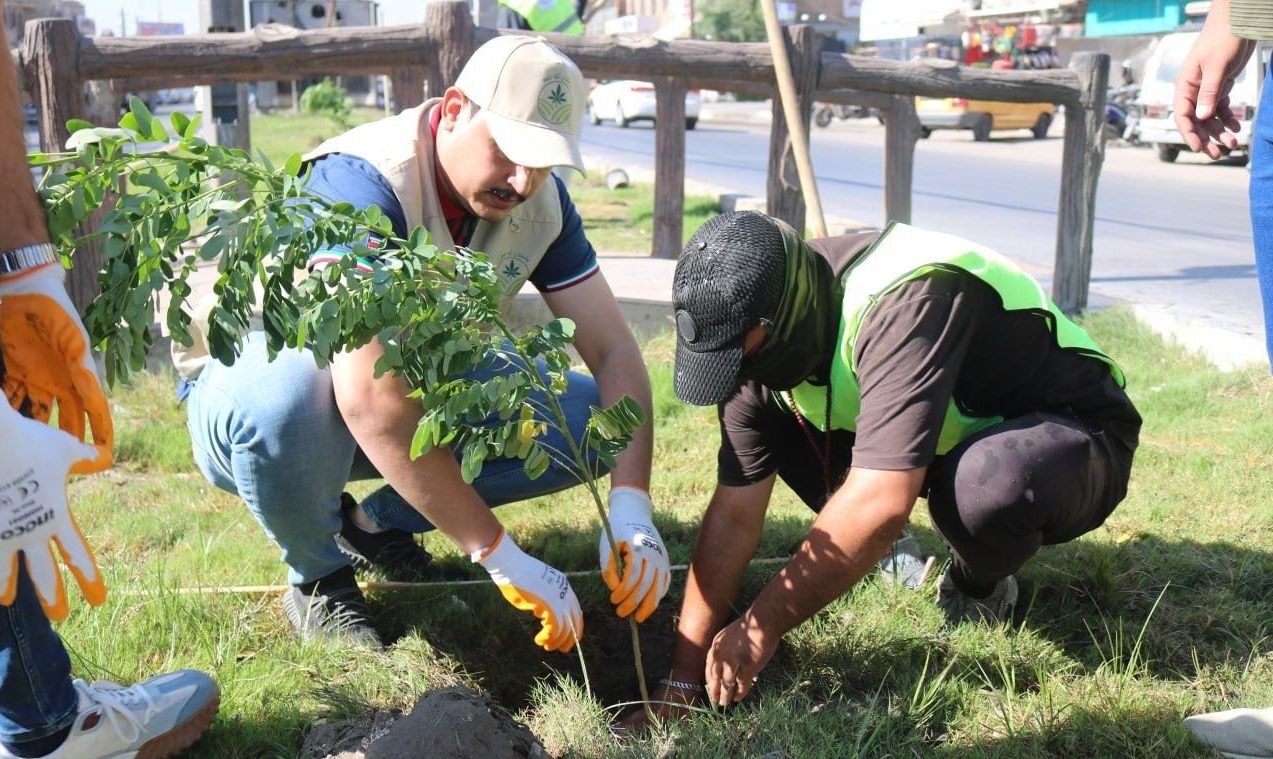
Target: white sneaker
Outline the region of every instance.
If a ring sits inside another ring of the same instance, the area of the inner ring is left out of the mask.
[[[79,696],[78,713],[68,736],[58,749],[47,755],[45,759],[165,759],[187,748],[203,735],[215,717],[219,703],[219,691],[214,681],[205,673],[192,670],[180,670],[154,677],[129,688],[103,680],[89,684],[77,678],[73,684]],[[0,759],[13,756],[0,746]]]

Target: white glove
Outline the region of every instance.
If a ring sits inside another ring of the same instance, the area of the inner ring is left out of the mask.
[[[92,446],[78,441],[69,434],[24,417],[4,403],[0,403],[0,604],[7,606],[13,603],[17,590],[19,550],[22,554],[44,612],[53,620],[64,620],[69,611],[61,573],[55,562],[49,542],[54,541],[89,603],[99,605],[105,601],[106,589],[92,553],[69,510],[66,493],[67,476],[75,463],[95,460],[99,452]]]
[[[546,650],[568,653],[582,636],[584,627],[580,604],[565,574],[522,551],[502,529],[495,541],[488,549],[471,554],[471,561],[481,564],[487,571],[507,601],[519,610],[528,611],[541,620],[542,626],[534,641]]]
[[[670,566],[666,547],[652,520],[652,503],[648,494],[639,488],[623,486],[612,489],[609,496],[609,520],[616,545],[624,564],[621,577],[603,526],[599,542],[599,561],[603,578],[611,591],[610,602],[616,606],[617,617],[624,618],[634,613],[637,623],[644,622],[654,611],[670,587]]]

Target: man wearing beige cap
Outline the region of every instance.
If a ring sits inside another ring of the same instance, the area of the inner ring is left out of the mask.
[[[488,508],[549,493],[575,485],[574,475],[555,467],[531,482],[517,459],[488,461],[473,486],[463,483],[455,457],[441,448],[412,461],[408,449],[423,408],[396,375],[375,376],[374,367],[384,348],[378,342],[337,358],[329,369],[319,369],[307,351],[289,351],[267,361],[263,336],[257,334],[233,366],[182,355],[177,362],[188,385],[189,426],[197,465],[211,482],[242,497],[254,516],[281,548],[292,586],[283,598],[284,610],[302,638],[337,637],[376,647],[382,642],[354,576],[354,568],[376,567],[391,579],[435,579],[441,574],[411,534],[439,528],[488,572],[510,603],[542,620],[536,642],[548,650],[569,651],[584,630],[579,604],[564,574],[521,551]],[[586,93],[580,72],[570,60],[539,38],[504,35],[480,47],[442,97],[327,141],[305,157],[310,167],[309,190],[332,200],[381,208],[400,238],[422,224],[440,248],[465,247],[487,253],[500,277],[506,308],[527,280],[538,288],[553,313],[576,321],[575,346],[593,376],[572,372],[562,401],[574,436],[581,435],[591,407],[631,395],[650,415],[650,384],[635,340],[626,326],[563,183],[551,174],[554,166],[584,170],[578,140]],[[611,471],[610,518],[617,539],[632,558],[623,577],[606,572],[618,615],[647,618],[668,588],[668,555],[651,519],[649,487],[652,430],[647,422]],[[357,241],[376,251],[384,241],[373,236],[311,254],[313,270],[351,253]],[[380,477],[389,483],[359,503],[343,491],[348,480]]]

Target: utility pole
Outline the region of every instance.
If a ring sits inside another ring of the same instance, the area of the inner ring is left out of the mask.
[[[120,37],[127,35],[125,24],[125,11],[121,6],[120,13]]]

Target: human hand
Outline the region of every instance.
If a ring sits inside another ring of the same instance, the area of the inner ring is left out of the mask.
[[[707,697],[712,704],[724,707],[740,701],[750,693],[760,672],[773,656],[780,636],[774,636],[767,633],[749,612],[724,628],[715,636],[709,649],[705,672]]]
[[[1203,152],[1213,159],[1219,158],[1238,146],[1236,134],[1241,127],[1230,106],[1229,93],[1235,80],[1254,51],[1256,42],[1235,37],[1228,28],[1228,18],[1208,19],[1195,43],[1183,61],[1176,77],[1173,116],[1177,128],[1191,150]]]
[[[609,520],[615,543],[623,562],[623,573],[621,577],[603,526],[599,541],[599,561],[603,578],[611,592],[610,600],[616,607],[617,617],[625,618],[634,613],[637,623],[644,622],[653,612],[670,587],[670,571],[668,555],[663,541],[652,520],[652,504],[648,494],[639,488],[622,486],[611,489],[609,500]]]
[[[534,641],[546,650],[568,653],[582,636],[584,626],[580,604],[566,576],[561,572],[522,551],[502,529],[494,544],[484,551],[474,553],[471,559],[485,568],[507,601],[519,610],[530,612],[542,622],[541,628]]]
[[[79,441],[87,442],[89,429],[96,453],[93,457],[76,461],[71,470],[75,474],[103,471],[112,464],[113,428],[108,405],[90,353],[88,336],[78,315],[65,290],[65,270],[59,265],[47,265],[29,273],[0,280],[0,335],[5,367],[3,389],[10,405],[26,412],[39,422],[49,422],[56,404],[59,427]]]
[[[7,606],[13,603],[17,591],[19,551],[24,559],[40,602],[47,616],[55,621],[65,619],[69,611],[61,573],[56,564],[49,542],[54,541],[89,603],[99,606],[105,599],[106,589],[92,553],[69,510],[66,493],[66,479],[75,464],[93,460],[99,453],[95,448],[43,423],[24,417],[6,404],[0,403],[0,494],[0,604]]]
[[[689,719],[693,712],[692,707],[698,706],[701,702],[704,691],[703,687],[691,681],[683,681],[664,677],[650,695],[649,710],[638,708],[618,722],[614,727],[621,732],[647,730],[656,721],[664,721],[674,719]]]

